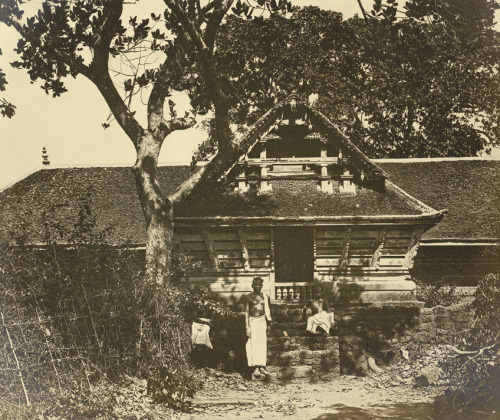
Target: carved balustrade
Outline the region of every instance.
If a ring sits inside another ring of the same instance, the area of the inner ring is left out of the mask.
[[[283,283],[275,283],[275,294],[274,299],[277,301],[306,301],[319,298],[321,294],[321,288],[318,284],[314,283],[307,282],[295,283]]]

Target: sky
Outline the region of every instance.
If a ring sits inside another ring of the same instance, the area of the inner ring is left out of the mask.
[[[12,68],[9,63],[18,59],[17,54],[13,51],[19,38],[13,29],[0,25],[0,47],[4,55],[0,55],[0,68],[7,74],[7,90],[0,95],[16,105],[16,114],[12,119],[0,118],[0,191],[41,167],[42,161],[42,147],[46,146],[51,164],[56,167],[69,166],[132,166],[135,161],[135,151],[131,142],[115,122],[105,131],[102,126],[109,114],[109,109],[95,87],[82,76],[64,80],[68,91],[57,99],[45,94],[38,83],[30,84],[30,79],[25,71]],[[160,155],[159,164],[187,163],[199,143],[207,136],[198,124],[189,130],[177,131],[168,136],[164,144]],[[313,5],[343,13],[345,19],[360,12],[356,0],[292,0],[292,4],[300,6]],[[188,97],[180,95],[176,100],[179,116],[190,107]],[[152,11],[148,4],[154,0],[142,0],[133,7],[141,7],[147,16]],[[34,7],[41,2],[33,0]]]

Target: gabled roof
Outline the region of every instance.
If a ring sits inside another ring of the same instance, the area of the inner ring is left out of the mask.
[[[261,138],[271,133],[278,123],[288,117],[294,112],[298,114],[305,114],[309,122],[319,134],[329,142],[336,146],[337,149],[342,149],[345,156],[349,156],[351,160],[350,164],[354,166],[359,172],[363,171],[367,179],[376,180],[384,179],[386,175],[383,170],[372,161],[333,123],[324,115],[316,109],[300,99],[298,95],[290,95],[288,98],[278,103],[258,119],[240,142],[248,145],[247,150],[242,153],[237,161],[226,171],[226,175],[232,170],[237,163],[244,159],[245,155],[258,143]]]

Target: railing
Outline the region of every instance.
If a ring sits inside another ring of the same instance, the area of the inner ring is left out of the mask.
[[[300,164],[302,165],[335,164],[339,163],[337,157],[299,157],[297,158],[252,158],[248,159],[247,164],[251,166],[257,166],[266,164],[269,165],[296,165]]]
[[[317,283],[303,282],[298,283],[294,282],[295,283],[275,283],[275,288],[274,286],[275,293],[274,299],[277,301],[305,301],[319,298],[321,293],[321,287]]]

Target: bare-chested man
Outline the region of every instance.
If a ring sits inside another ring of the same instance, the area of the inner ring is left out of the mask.
[[[245,315],[247,340],[246,347],[248,366],[253,368],[253,376],[257,378],[268,373],[265,368],[267,360],[267,331],[271,322],[270,305],[269,298],[266,294],[262,292],[263,280],[259,277],[254,277],[252,284],[253,292],[246,296],[246,308]]]

